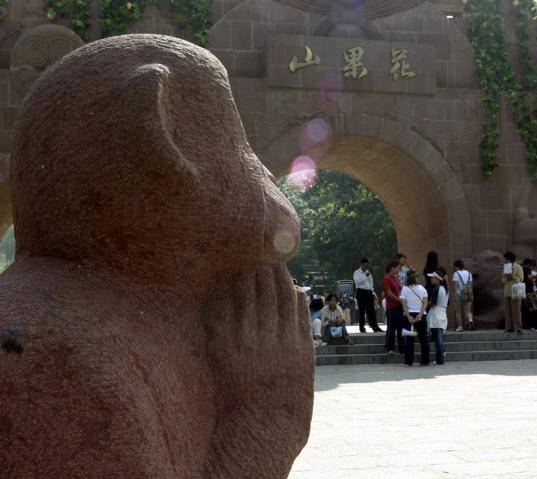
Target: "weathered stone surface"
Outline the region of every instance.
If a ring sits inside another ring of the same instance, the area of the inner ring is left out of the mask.
[[[474,313],[479,321],[479,327],[485,329],[491,329],[502,327],[504,320],[504,291],[500,281],[503,269],[503,254],[489,250],[485,250],[467,259],[463,260],[466,268],[472,272],[474,277]]]
[[[312,408],[313,354],[303,298],[295,291],[284,263],[298,245],[298,218],[289,203],[282,197],[247,143],[223,66],[207,51],[172,37],[134,35],[111,38],[84,46],[49,68],[31,89],[22,108],[13,150],[12,184],[17,246],[17,260],[0,279],[0,463],[5,477],[104,478],[284,478],[307,439]]]
[[[26,31],[19,39],[11,51],[10,56],[10,75],[11,85],[20,93],[25,94],[36,79],[48,67],[70,52],[83,44],[82,40],[70,29],[57,25],[42,25]]]

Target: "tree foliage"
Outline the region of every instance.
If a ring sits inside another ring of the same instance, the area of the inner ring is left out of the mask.
[[[320,171],[314,185],[308,190],[300,192],[288,177],[280,179],[278,183],[281,190],[294,206],[301,219],[302,244],[298,255],[290,262],[289,267],[293,275],[301,282],[309,280],[308,273],[312,271],[321,271],[327,274],[329,289],[333,290],[337,280],[351,279],[362,257],[370,259],[372,271],[378,287],[386,263],[395,255],[397,244],[395,231],[392,221],[378,196],[354,179],[342,173],[333,171]]]

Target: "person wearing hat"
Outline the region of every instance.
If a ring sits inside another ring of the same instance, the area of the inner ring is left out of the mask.
[[[439,268],[432,273],[426,274],[430,279],[433,288],[430,300],[430,309],[427,315],[428,326],[431,331],[432,336],[435,343],[436,360],[436,364],[440,365],[444,364],[445,351],[443,341],[443,335],[448,326],[447,309],[449,301],[449,288],[447,283],[447,279],[445,275],[445,270]]]

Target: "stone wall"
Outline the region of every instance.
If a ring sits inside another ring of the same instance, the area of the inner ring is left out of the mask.
[[[330,126],[333,139],[353,135],[371,135],[384,141],[390,136],[373,131],[376,120],[381,119],[381,129],[395,131],[391,143],[400,146],[411,133],[420,137],[441,160],[443,166],[422,169],[428,179],[414,184],[416,188],[439,190],[448,214],[444,220],[449,226],[449,246],[438,244],[439,250],[448,251],[446,263],[454,258],[489,249],[500,251],[517,246],[513,231],[521,199],[529,203],[530,217],[537,204],[537,188],[529,185],[524,147],[516,131],[509,108],[505,101],[502,108],[501,161],[490,181],[482,180],[479,152],[482,129],[487,116],[482,104],[482,92],[474,67],[473,49],[463,33],[464,23],[456,19],[448,19],[442,11],[453,7],[426,2],[408,11],[371,21],[356,33],[355,41],[376,56],[375,42],[386,42],[394,47],[413,45],[432,48],[434,52],[434,84],[432,89],[425,79],[426,66],[422,66],[413,89],[398,89],[393,84],[384,86],[377,80],[350,85],[347,81],[326,86],[322,68],[304,70],[293,77],[286,64],[293,54],[299,55],[306,45],[315,45],[317,54],[324,59],[330,56],[330,52],[348,48],[352,44],[342,28],[327,29],[325,20],[318,15],[291,8],[271,0],[252,0],[243,2],[221,18],[209,32],[210,48],[226,66],[234,78],[235,93],[243,121],[252,144],[263,160],[277,174],[285,174],[295,156],[305,153],[299,142],[300,134],[314,118],[324,118]],[[377,191],[382,190],[389,173],[380,171],[378,175],[355,173],[356,177],[369,178],[368,186]],[[405,201],[402,193],[394,198],[382,197],[389,211],[394,212],[393,204]],[[341,160],[331,163],[332,168],[350,171],[343,154]],[[395,184],[393,190],[403,190],[407,185],[402,181],[402,186]],[[513,42],[512,29],[508,28],[508,39]],[[529,195],[523,195],[526,186],[531,189]],[[393,217],[396,225],[402,218]],[[410,163],[405,171],[413,171]],[[423,236],[423,244],[430,244]],[[405,153],[413,153],[403,147]]]
[[[371,135],[382,145],[393,145],[402,152],[385,166],[400,173],[415,171],[421,179],[416,189],[435,193],[442,203],[448,232],[439,247],[451,260],[456,256],[467,256],[486,249],[501,251],[512,247],[526,254],[534,248],[527,239],[537,207],[537,188],[528,183],[525,149],[518,135],[508,106],[505,101],[502,110],[501,162],[490,181],[482,180],[479,153],[480,138],[486,115],[481,103],[482,93],[473,64],[473,51],[464,34],[464,21],[459,18],[447,19],[446,12],[460,14],[462,4],[453,0],[431,0],[409,10],[385,17],[369,19],[358,27],[340,24],[322,15],[297,9],[275,0],[213,0],[212,25],[209,34],[209,47],[222,61],[231,76],[237,103],[251,144],[266,164],[278,174],[284,174],[296,155],[303,153],[299,140],[301,133],[318,117],[329,125],[335,149],[338,139]],[[47,20],[43,1],[13,0],[0,13],[0,161],[4,179],[7,175],[12,132],[19,106],[32,78],[63,54],[81,43],[70,29],[69,19]],[[331,166],[353,172],[375,190],[384,192],[383,198],[396,223],[404,224],[406,220],[395,212],[399,203],[404,203],[404,189],[413,186],[411,179],[399,182],[386,193],[386,173],[380,170],[376,176],[358,169],[361,161],[352,162],[342,154],[339,162],[331,161]],[[360,82],[345,78],[341,84],[330,75],[337,70],[337,58],[355,42],[365,45],[371,74]],[[421,55],[410,60],[411,67],[419,69],[417,77],[407,82],[392,83],[382,73],[382,64],[379,60],[391,46]],[[151,6],[142,19],[129,27],[129,31],[167,34],[190,39],[189,29],[179,31],[168,22],[165,12]],[[325,63],[318,73],[311,69],[290,74],[287,63],[293,55],[303,56],[306,43],[316,46]],[[509,15],[507,15],[507,33],[512,60],[519,71],[518,54]],[[53,41],[51,51],[43,55],[29,55],[36,41],[43,43],[59,38],[61,49]],[[94,1],[90,9],[90,39],[99,38],[98,11]],[[10,223],[9,204],[0,209],[0,231]],[[0,184],[0,199],[9,197],[7,180]],[[422,233],[420,246],[431,246],[429,233]],[[516,226],[526,217],[524,229]],[[320,166],[329,160],[317,157]]]

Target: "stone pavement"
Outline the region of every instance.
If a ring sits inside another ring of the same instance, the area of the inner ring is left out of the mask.
[[[447,363],[443,366],[417,367],[409,368],[399,365],[362,365],[317,367],[315,404],[310,440],[296,461],[289,479],[421,479],[450,478],[524,479],[537,478],[537,360],[470,362]]]

